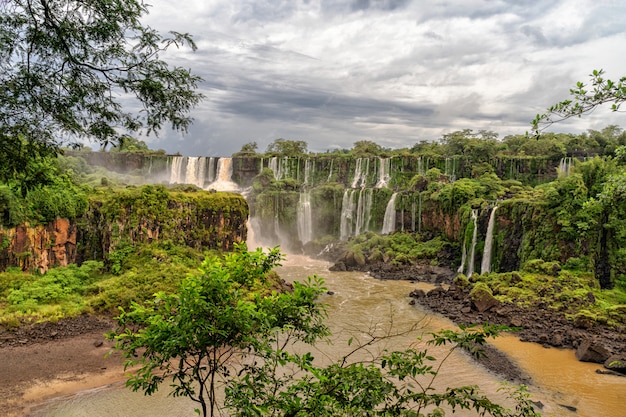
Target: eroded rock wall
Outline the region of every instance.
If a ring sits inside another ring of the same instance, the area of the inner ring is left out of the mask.
[[[58,219],[46,225],[20,225],[14,228],[0,228],[0,271],[12,266],[27,270],[38,270],[43,273],[53,266],[65,266],[70,263],[80,263],[86,259],[103,260],[121,243],[132,244],[167,240],[178,245],[185,245],[199,249],[212,249],[231,250],[234,244],[245,241],[247,234],[246,223],[248,216],[248,207],[243,196],[236,194],[199,191],[189,192],[174,192],[160,186],[147,186],[129,190],[113,191],[105,195],[91,197],[89,211],[77,220]]]

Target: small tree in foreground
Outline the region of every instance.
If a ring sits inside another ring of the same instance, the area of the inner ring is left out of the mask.
[[[276,248],[266,254],[260,249],[249,253],[243,244],[232,253],[207,257],[201,265],[199,275],[190,276],[183,281],[177,294],[156,293],[153,304],[145,306],[134,303],[128,311],[121,310],[117,330],[109,335],[127,359],[125,367],[139,366],[127,382],[127,386],[149,395],[155,392],[163,382],[171,380],[172,396],[185,396],[201,405],[201,416],[216,415],[220,408],[217,397],[220,386],[235,377],[245,359],[265,355],[276,348],[276,342],[282,347],[297,340],[310,343],[327,334],[327,328],[323,325],[324,307],[315,301],[324,290],[320,279],[312,278],[306,284],[294,283],[293,291],[278,292],[272,289],[276,282],[270,273],[273,267],[279,264],[281,257]]]
[[[281,256],[276,248],[266,254],[260,249],[249,253],[243,244],[232,253],[208,257],[202,264],[199,275],[183,280],[178,294],[156,294],[154,302],[146,307],[134,303],[128,311],[122,311],[118,319],[118,329],[109,335],[127,359],[126,367],[134,367],[126,386],[151,395],[167,380],[174,396],[186,396],[200,404],[199,414],[214,416],[227,409],[229,416],[442,416],[445,410],[473,409],[480,415],[505,416],[536,416],[524,387],[510,390],[516,409],[510,410],[491,401],[474,386],[447,388],[440,392],[434,388],[434,381],[447,358],[455,349],[464,348],[476,355],[482,354],[481,346],[500,329],[490,327],[433,333],[428,344],[452,346],[447,357],[438,362],[426,350],[410,349],[403,351],[372,353],[379,342],[392,339],[401,333],[367,331],[365,338],[354,338],[349,341],[351,351],[328,366],[318,366],[308,347],[329,334],[323,323],[326,308],[317,300],[325,290],[321,279],[312,277],[302,284],[295,282],[292,291],[276,291],[271,269],[280,263]],[[371,354],[366,360],[353,358],[364,352]],[[225,394],[225,403],[217,401],[221,388]]]

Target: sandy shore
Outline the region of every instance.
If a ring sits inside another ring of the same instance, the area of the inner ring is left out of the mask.
[[[33,408],[51,398],[58,397],[124,380],[123,360],[117,352],[107,356],[113,347],[113,343],[105,340],[103,328],[88,330],[73,336],[60,335],[58,331],[48,328],[49,339],[28,337],[21,334],[14,335],[9,344],[6,334],[0,347],[0,416],[17,417],[29,416]]]

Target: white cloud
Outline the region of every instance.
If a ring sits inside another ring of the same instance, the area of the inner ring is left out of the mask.
[[[176,52],[170,56],[206,79],[201,86],[208,98],[195,112],[196,124],[185,138],[167,131],[162,134],[158,147],[187,154],[229,155],[248,142],[256,140],[262,150],[276,137],[309,141],[309,149],[320,151],[337,147],[350,148],[356,140],[369,139],[391,147],[411,147],[417,140],[435,139],[446,133],[463,128],[496,130],[501,136],[526,132],[533,115],[565,97],[576,80],[586,80],[592,69],[603,68],[614,78],[622,77],[626,62],[624,48],[626,8],[618,1],[563,0],[559,1],[536,0],[527,2],[474,0],[464,2],[392,0],[280,0],[194,0],[183,2],[155,0],[147,23],[160,30],[175,30],[193,33],[200,49],[195,54]],[[554,127],[583,130],[620,122],[618,115],[605,112]]]

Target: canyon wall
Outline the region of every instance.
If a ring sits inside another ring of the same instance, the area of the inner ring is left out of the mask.
[[[43,273],[52,266],[62,266],[90,259],[103,260],[120,244],[146,243],[154,241],[170,241],[175,244],[185,245],[199,249],[231,249],[234,243],[245,242],[247,235],[246,223],[248,216],[248,206],[241,195],[232,193],[219,193],[203,191],[179,191],[169,190],[162,186],[148,186],[118,190],[109,190],[90,197],[89,208],[83,216],[74,220],[58,219],[46,225],[31,226],[22,224],[14,228],[0,228],[0,271],[14,265],[24,270],[38,270]]]

